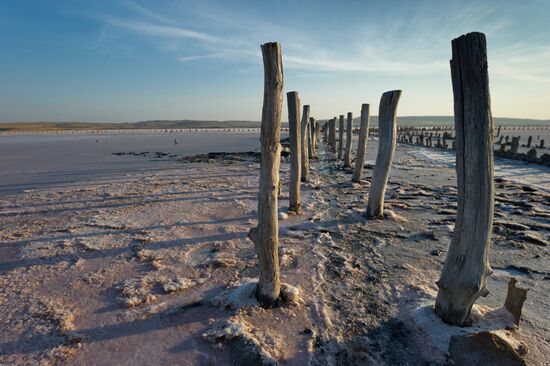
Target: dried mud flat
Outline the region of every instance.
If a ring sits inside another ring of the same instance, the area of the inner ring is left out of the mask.
[[[0,314],[0,364],[143,365],[170,364],[178,365],[217,364],[410,365],[462,363],[467,333],[499,329],[518,344],[514,353],[530,365],[544,365],[550,350],[550,303],[550,259],[548,252],[550,205],[548,192],[511,180],[497,179],[494,234],[490,257],[494,273],[489,283],[490,295],[478,302],[475,327],[458,328],[445,325],[432,313],[436,284],[450,239],[456,212],[456,194],[454,169],[425,163],[412,147],[399,145],[387,194],[385,220],[369,221],[363,216],[372,169],[368,169],[362,184],[350,184],[350,172],[339,167],[332,154],[322,149],[312,165],[311,181],[302,185],[303,215],[286,216],[287,192],[283,189],[280,205],[280,257],[286,298],[279,308],[266,310],[256,305],[252,293],[258,273],[253,245],[245,235],[255,224],[259,164],[254,154],[201,156],[181,162],[181,168],[164,172],[130,174],[125,179],[26,191],[0,198]],[[508,277],[515,276],[529,291],[519,330],[513,328],[499,308],[504,302]],[[283,187],[288,186],[288,163],[282,164]],[[376,144],[370,141],[367,158],[375,156]]]

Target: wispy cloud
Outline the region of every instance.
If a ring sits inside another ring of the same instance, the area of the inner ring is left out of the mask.
[[[205,42],[214,43],[218,43],[222,40],[220,38],[209,34],[188,29],[181,27],[161,25],[142,21],[137,21],[120,19],[109,17],[104,18],[104,20],[107,24],[123,28],[127,30],[130,30],[143,35],[168,38],[179,38],[192,39]]]
[[[448,59],[450,55],[450,39],[471,30],[482,30],[491,38],[497,38],[511,26],[510,20],[496,15],[501,5],[488,2],[430,2],[406,6],[382,21],[384,28],[378,24],[355,26],[355,35],[350,38],[349,33],[342,33],[344,44],[326,44],[320,35],[295,29],[285,24],[275,23],[252,13],[241,14],[217,4],[206,3],[193,9],[193,18],[203,19],[204,24],[215,24],[216,28],[205,31],[183,26],[170,17],[159,14],[131,0],[123,0],[127,7],[135,15],[129,19],[106,16],[101,19],[106,25],[145,36],[158,38],[161,42],[159,48],[169,53],[180,62],[192,62],[207,59],[245,63],[261,63],[259,44],[275,38],[283,44],[285,68],[313,72],[353,72],[411,76],[440,74],[448,72]],[[521,57],[513,57],[513,50],[522,47],[521,41],[516,41],[495,52],[499,59],[491,61],[491,71],[498,77],[505,77],[521,80],[531,80],[548,81],[548,67],[540,66],[547,64],[548,52],[530,47],[522,49]],[[447,13],[448,17],[436,16],[432,13],[434,5],[438,6],[436,14]],[[342,57],[342,50],[346,50],[348,57]],[[186,42],[180,47],[178,41]]]

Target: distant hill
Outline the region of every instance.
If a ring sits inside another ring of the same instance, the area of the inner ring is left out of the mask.
[[[129,123],[73,122],[0,122],[0,132],[5,131],[45,131],[68,130],[98,130],[121,129],[174,129],[197,128],[256,128],[260,127],[260,121],[242,121],[234,120],[222,121],[208,120],[204,121],[198,120],[152,120]],[[398,125],[417,126],[452,126],[454,123],[454,116],[404,116],[398,118]],[[495,125],[510,126],[550,127],[550,120],[544,120],[494,117]],[[378,120],[378,116],[371,116],[371,125],[377,126]],[[361,118],[357,117],[354,120],[354,125],[359,126]],[[282,122],[283,127],[288,127],[288,122]],[[327,121],[324,118],[321,122]]]

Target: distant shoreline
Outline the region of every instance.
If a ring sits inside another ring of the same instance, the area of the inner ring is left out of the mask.
[[[74,122],[0,122],[0,134],[7,132],[37,132],[54,133],[58,131],[80,131],[92,133],[96,131],[139,130],[151,130],[222,129],[241,129],[260,128],[260,121],[238,121],[234,120],[226,121],[173,120],[153,120],[129,123]],[[398,118],[398,125],[403,126],[423,127],[446,126],[454,126],[454,116],[403,116]],[[535,127],[550,128],[550,120],[527,119],[494,117],[495,125],[505,127]],[[377,126],[378,120],[377,116],[371,116],[371,126]],[[357,116],[354,120],[354,126],[359,127],[360,121]],[[282,126],[287,128],[287,123],[283,121]],[[325,122],[325,118],[318,121]]]

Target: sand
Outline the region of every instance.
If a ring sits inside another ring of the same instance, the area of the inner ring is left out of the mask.
[[[14,191],[0,197],[0,314],[0,364],[141,365],[174,364],[182,365],[271,364],[305,365],[345,364],[447,364],[451,337],[486,330],[501,330],[528,350],[522,357],[531,365],[543,365],[550,351],[549,256],[549,193],[540,181],[547,172],[538,170],[530,181],[503,175],[497,181],[494,238],[490,256],[494,273],[489,282],[490,296],[477,302],[475,326],[469,329],[446,326],[434,315],[432,307],[438,278],[452,232],[456,207],[455,174],[451,163],[429,157],[418,147],[399,145],[390,180],[384,220],[369,221],[363,216],[373,166],[367,166],[365,179],[359,184],[350,184],[351,172],[340,167],[322,145],[318,160],[312,162],[311,181],[302,185],[303,215],[287,215],[289,166],[286,160],[282,164],[283,193],[280,202],[280,258],[287,299],[278,308],[266,310],[258,306],[251,294],[259,274],[253,246],[245,234],[255,225],[259,163],[255,154],[170,159],[170,169],[134,171],[110,180],[96,179]],[[503,305],[508,277],[513,276],[530,289],[519,330],[497,309]],[[372,164],[376,153],[376,141],[369,141],[366,164]],[[514,164],[513,169],[524,169],[524,164]]]

